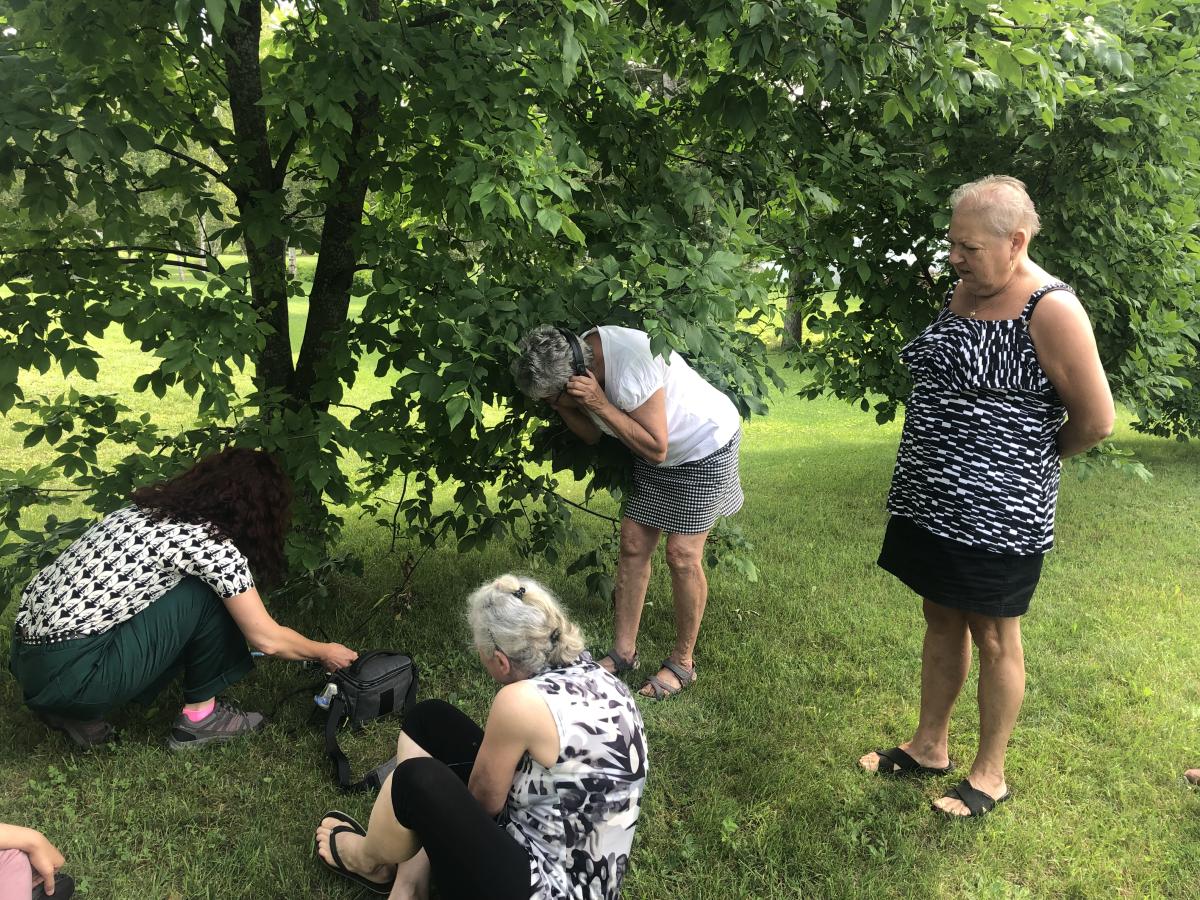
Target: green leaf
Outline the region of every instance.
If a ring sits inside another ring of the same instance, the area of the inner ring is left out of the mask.
[[[868,0],[863,9],[863,14],[868,38],[875,38],[878,34],[883,23],[892,12],[892,0]]]
[[[73,159],[81,165],[85,165],[94,155],[96,148],[95,142],[91,135],[80,129],[68,133],[66,140],[68,150]]]
[[[226,9],[226,0],[204,0],[207,13],[208,20],[212,27],[214,34],[219,35],[222,33]]]
[[[1132,125],[1132,121],[1128,117],[1121,117],[1107,118],[1097,117],[1092,120],[1094,124],[1104,132],[1112,134],[1119,134],[1128,132]]]
[[[340,168],[340,163],[330,152],[326,151],[321,154],[319,166],[320,175],[328,180],[332,180],[336,178]]]
[[[462,420],[466,410],[469,405],[469,399],[460,395],[451,398],[446,405],[447,416],[450,429],[453,430]]]
[[[537,214],[537,220],[540,226],[553,235],[557,234],[562,223],[563,219],[562,215],[556,210],[549,208],[540,208]]]
[[[569,239],[581,245],[586,243],[585,238],[583,233],[573,221],[569,217],[563,216],[561,219],[561,229],[564,235]]]

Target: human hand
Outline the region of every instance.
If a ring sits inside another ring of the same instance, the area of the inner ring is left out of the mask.
[[[358,653],[336,642],[323,645],[319,659],[323,667],[327,672],[331,673],[347,666],[354,662],[358,657]]]
[[[26,852],[29,858],[30,864],[35,873],[33,881],[33,885],[42,884],[47,897],[54,894],[55,872],[62,867],[65,861],[60,851],[46,838],[38,832],[34,831],[35,836]]]
[[[606,407],[609,402],[607,396],[593,373],[590,369],[586,375],[576,375],[569,378],[566,387],[566,394],[576,405],[597,413]]]

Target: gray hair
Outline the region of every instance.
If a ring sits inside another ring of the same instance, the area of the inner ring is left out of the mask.
[[[511,363],[511,370],[522,393],[534,399],[551,399],[561,393],[567,382],[575,373],[571,349],[567,340],[554,325],[540,325],[532,330],[517,343],[521,355]],[[578,338],[585,366],[592,367],[594,354],[586,342]]]
[[[1022,181],[1011,176],[989,175],[958,187],[950,196],[949,203],[953,212],[963,204],[968,208],[977,209],[989,230],[1000,236],[1007,237],[1022,228],[1028,230],[1030,240],[1040,231],[1040,219]]]
[[[505,574],[479,587],[468,599],[468,619],[476,646],[485,650],[494,648],[506,654],[517,669],[528,675],[575,662],[586,647],[580,629],[570,621],[553,595],[536,580]]]

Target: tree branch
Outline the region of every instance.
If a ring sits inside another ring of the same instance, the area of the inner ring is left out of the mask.
[[[228,173],[222,173],[202,162],[192,157],[169,148],[161,144],[155,144],[153,149],[157,150],[167,155],[199,169],[207,173],[216,180],[228,187],[230,186],[228,179]]]

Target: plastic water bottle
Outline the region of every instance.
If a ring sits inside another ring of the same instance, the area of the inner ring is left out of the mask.
[[[328,709],[332,699],[338,692],[337,685],[330,681],[319,694],[314,695],[314,702],[320,709]]]

